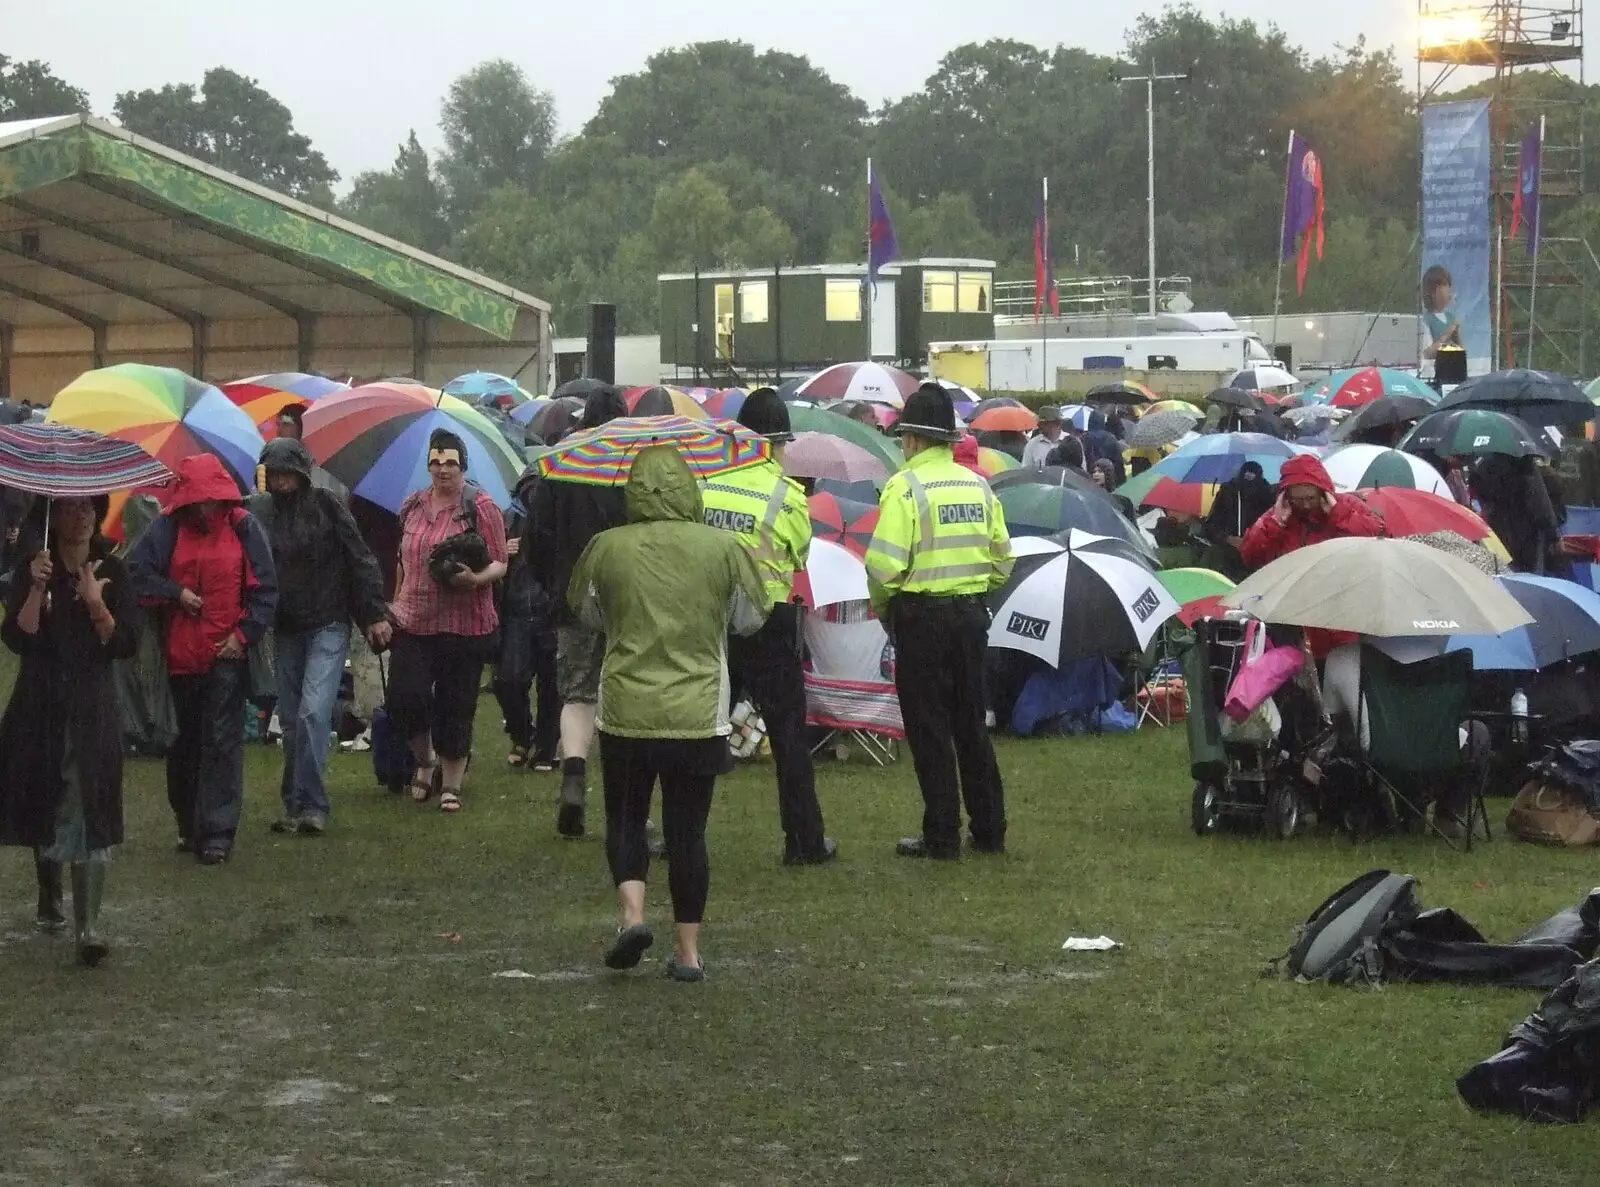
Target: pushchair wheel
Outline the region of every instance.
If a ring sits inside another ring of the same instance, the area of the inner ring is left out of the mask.
[[[1268,828],[1275,837],[1282,840],[1291,839],[1300,825],[1302,816],[1302,805],[1298,791],[1292,783],[1280,783],[1269,791],[1266,809]]]
[[[1215,834],[1222,829],[1221,790],[1217,783],[1207,780],[1196,781],[1193,793],[1191,812],[1191,825],[1196,835],[1204,837]]]

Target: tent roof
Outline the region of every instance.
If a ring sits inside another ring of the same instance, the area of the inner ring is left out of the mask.
[[[176,319],[196,323],[250,319],[274,312],[300,320],[326,315],[441,314],[503,340],[511,336],[520,310],[550,311],[546,302],[86,115],[0,122],[0,322],[19,327],[100,326]]]

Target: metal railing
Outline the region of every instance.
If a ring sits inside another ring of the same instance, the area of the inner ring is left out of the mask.
[[[1058,280],[1055,285],[1061,318],[1142,313],[1148,308],[1149,282],[1145,277],[1119,275]],[[1035,308],[1035,281],[1030,279],[994,282],[992,307],[997,318],[1033,318]],[[1185,276],[1157,278],[1156,291],[1158,309],[1166,310],[1171,300],[1180,295],[1187,297],[1192,286],[1192,278]]]

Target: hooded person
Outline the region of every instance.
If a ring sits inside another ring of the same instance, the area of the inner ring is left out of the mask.
[[[511,511],[507,520],[509,562],[501,604],[502,644],[492,688],[500,706],[511,745],[507,765],[545,772],[556,770],[561,706],[556,674],[557,647],[553,615],[555,596],[537,580],[529,562],[535,550],[526,540],[529,523],[527,511],[542,480],[536,466],[530,465],[514,488]]]
[[[771,457],[701,482],[705,523],[733,534],[755,559],[762,576],[767,615],[763,628],[751,637],[730,639],[729,651],[733,684],[760,708],[773,754],[786,865],[821,864],[835,859],[838,845],[825,836],[823,816],[817,794],[806,719],[806,699],[801,662],[801,614],[792,599],[795,575],[807,567],[812,535],[809,507],[802,487],[783,473],[783,451],[793,437],[788,407],[772,387],[760,387],[751,392],[739,410],[738,423],[766,439],[772,449]]]
[[[555,597],[556,666],[558,691],[562,701],[560,735],[563,775],[556,831],[567,838],[584,836],[587,795],[587,759],[593,745],[601,663],[606,649],[603,636],[579,622],[561,592],[569,587],[573,567],[591,540],[600,533],[626,522],[626,499],[621,488],[548,479],[537,484],[530,501],[525,539],[530,575]],[[575,433],[586,432],[629,414],[620,390],[608,384],[589,393]]]
[[[250,497],[246,506],[267,530],[280,592],[274,619],[274,664],[277,683],[277,712],[283,731],[282,818],[273,824],[274,832],[323,833],[331,811],[325,773],[334,709],[349,647],[351,623],[363,632],[374,652],[387,648],[391,635],[382,571],[342,498],[313,484],[314,459],[298,437],[281,436],[267,443],[259,459],[267,492]]]
[[[649,446],[636,455],[626,487],[627,524],[596,535],[575,565],[566,600],[573,615],[606,642],[597,716],[606,811],[606,850],[621,909],[621,923],[604,962],[614,970],[634,967],[654,941],[643,914],[649,856],[646,830],[655,783],[662,788],[662,828],[669,863],[668,882],[676,926],[676,950],[666,970],[678,982],[704,979],[698,936],[710,882],[704,832],[717,776],[726,766],[730,733],[727,652],[728,634],[751,635],[761,627],[770,599],[755,559],[734,533],[707,526],[697,481],[680,455],[670,446]]]
[[[1238,551],[1244,536],[1258,519],[1272,509],[1276,496],[1273,486],[1265,478],[1260,462],[1246,461],[1234,477],[1221,484],[1204,522],[1204,533],[1216,550],[1212,566],[1236,581],[1245,575],[1246,567]]]
[[[243,712],[249,689],[248,652],[272,626],[279,597],[270,541],[260,522],[243,507],[240,486],[214,455],[197,453],[179,461],[162,516],[150,525],[129,557],[128,566],[140,598],[163,614],[166,653],[178,733],[167,755],[167,792],[178,830],[180,852],[194,852],[203,865],[225,863],[233,849],[243,801]]]
[[[1373,537],[1385,535],[1385,522],[1362,501],[1349,494],[1336,494],[1332,479],[1320,460],[1310,455],[1297,455],[1283,463],[1276,501],[1244,534],[1238,549],[1246,566],[1256,570],[1284,555],[1311,544],[1344,537]]]
[[[1115,474],[1115,485],[1120,487],[1126,480],[1126,474],[1122,443],[1108,428],[1105,415],[1097,409],[1089,413],[1088,428],[1081,437],[1087,467],[1092,471],[1094,463],[1100,460],[1105,460],[1112,464]]]

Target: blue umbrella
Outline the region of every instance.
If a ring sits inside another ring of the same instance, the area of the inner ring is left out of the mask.
[[[1600,595],[1572,581],[1526,574],[1505,574],[1496,578],[1536,621],[1499,635],[1454,635],[1431,639],[1398,638],[1378,641],[1383,650],[1406,662],[1445,652],[1471,651],[1475,670],[1532,671],[1600,649]]]
[[[1070,425],[1081,432],[1086,432],[1089,428],[1090,417],[1097,410],[1084,405],[1063,405],[1060,410],[1061,423]]]
[[[481,371],[476,371],[459,376],[445,384],[442,390],[447,394],[475,404],[495,404],[505,409],[528,402],[532,397],[513,380],[500,374]]]
[[[1293,456],[1314,452],[1263,433],[1236,432],[1204,435],[1181,447],[1152,468],[1180,482],[1221,482],[1233,478],[1246,460],[1260,463],[1267,481],[1276,482],[1284,462]]]

